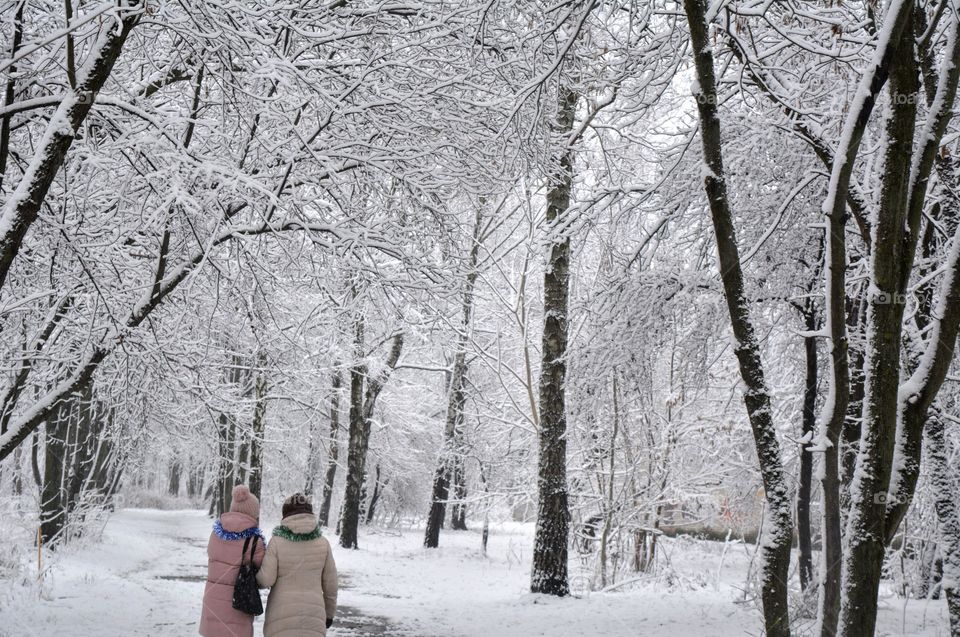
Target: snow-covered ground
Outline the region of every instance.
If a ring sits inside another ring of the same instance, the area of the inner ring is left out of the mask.
[[[416,637],[531,637],[535,635],[609,637],[645,635],[680,637],[760,635],[759,616],[753,604],[740,602],[751,555],[743,546],[679,539],[663,541],[663,567],[659,577],[606,592],[588,592],[585,580],[574,567],[575,596],[562,600],[527,593],[532,529],[529,525],[503,525],[492,529],[487,557],[481,555],[479,532],[444,532],[440,550],[428,551],[421,547],[421,531],[363,531],[360,551],[335,550],[345,587],[339,601],[348,608],[330,637],[380,634]],[[0,633],[3,637],[58,636],[82,637],[179,636],[195,634],[199,614],[210,520],[203,512],[133,509],[117,512],[107,523],[99,542],[88,541],[64,551],[47,571],[42,586],[25,585],[22,579],[4,582],[0,600]],[[945,610],[941,601],[913,601],[907,604],[888,593],[881,602],[881,635],[947,636]],[[267,530],[275,521],[264,521]]]

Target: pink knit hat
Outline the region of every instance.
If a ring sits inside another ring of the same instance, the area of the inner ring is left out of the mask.
[[[247,486],[242,484],[234,487],[232,493],[231,511],[245,514],[255,519],[259,518],[260,507],[259,500],[252,494]]]

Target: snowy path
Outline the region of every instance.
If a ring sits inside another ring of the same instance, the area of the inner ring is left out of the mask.
[[[112,637],[142,636],[159,637],[179,637],[196,634],[206,570],[206,544],[210,529],[210,519],[200,511],[123,510],[113,515],[103,531],[103,542],[80,548],[61,559],[46,575],[42,599],[22,600],[15,607],[0,609],[0,637],[81,637],[85,636]],[[384,619],[344,603],[339,612],[336,630],[330,631],[331,637],[370,637],[394,633]],[[262,617],[256,624],[255,635],[262,635]],[[348,587],[340,597],[350,598]]]
[[[679,637],[738,637],[760,634],[759,613],[752,603],[740,603],[751,552],[747,547],[679,538],[662,540],[659,575],[613,592],[591,592],[572,557],[574,597],[559,599],[528,594],[532,525],[503,524],[492,530],[488,555],[480,553],[479,532],[443,532],[440,550],[422,549],[422,530],[362,530],[359,552],[333,547],[342,579],[341,606],[331,637],[632,637],[641,635]],[[35,587],[4,585],[0,592],[0,637],[182,637],[196,634],[206,565],[205,547],[211,522],[202,511],[127,510],[112,514],[100,538],[92,537],[58,555],[48,572],[39,598]],[[943,601],[929,600],[904,601],[888,591],[882,596],[878,637],[901,636],[948,637]],[[810,620],[799,619],[797,635],[805,635]],[[262,621],[257,621],[255,635],[262,636]],[[271,529],[275,520],[266,520],[263,528]]]

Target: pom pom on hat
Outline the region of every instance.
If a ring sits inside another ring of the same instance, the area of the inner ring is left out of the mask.
[[[234,487],[232,492],[231,511],[236,512],[243,513],[255,519],[259,519],[259,513],[260,509],[259,500],[252,494],[247,486],[242,484]]]

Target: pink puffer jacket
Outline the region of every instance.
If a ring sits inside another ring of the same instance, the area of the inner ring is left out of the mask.
[[[243,513],[229,512],[221,515],[220,522],[224,537],[219,536],[216,532],[211,533],[208,545],[208,570],[199,633],[205,637],[253,637],[253,617],[232,608],[233,587],[239,570],[244,543],[244,539],[224,539],[228,533],[239,533],[257,526],[257,520]],[[258,565],[262,563],[265,549],[263,540],[258,540],[253,562]]]

